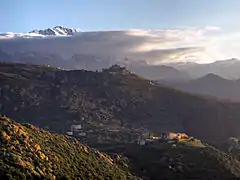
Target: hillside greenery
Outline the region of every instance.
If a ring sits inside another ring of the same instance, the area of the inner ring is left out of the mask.
[[[74,138],[62,135],[52,134],[29,124],[22,125],[13,121],[10,119],[0,115],[0,157],[1,155],[0,164],[0,179],[13,179],[11,180],[24,179],[78,179],[95,180],[100,179],[104,180],[109,179],[139,179],[131,174],[128,168],[122,168],[108,155],[100,152],[80,143]]]
[[[53,134],[29,124],[19,124],[4,116],[0,116],[0,179],[12,180],[37,179],[100,179],[105,180],[109,179],[117,180],[121,179],[134,180],[140,179],[149,180],[153,180],[164,179],[168,180],[175,179],[200,179],[204,180],[221,179],[240,179],[240,162],[230,155],[220,151],[196,139],[188,138],[177,142],[163,141],[159,141],[143,146],[135,144],[110,145],[99,147],[100,151],[83,144],[69,136]]]
[[[190,179],[215,180],[222,179],[240,179],[240,162],[230,155],[220,151],[213,147],[206,144],[202,144],[199,140],[195,140],[191,142],[188,141],[184,142],[180,142],[175,144],[164,142],[144,146],[134,145],[108,146],[100,149],[109,153],[117,153],[122,154],[125,158],[126,156],[132,170],[144,179],[154,180],[163,179],[167,180],[176,179],[183,179],[181,180]]]

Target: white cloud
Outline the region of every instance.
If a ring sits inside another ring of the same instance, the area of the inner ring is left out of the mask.
[[[221,28],[217,26],[206,26],[205,29],[208,30],[213,31],[217,31],[221,30]]]
[[[14,42],[12,38],[17,36],[10,34],[0,34],[0,37],[4,37],[11,38],[11,40],[0,40],[0,48],[7,49],[8,52],[13,51],[34,51],[59,54],[65,57],[69,57],[75,54],[95,55],[105,57],[111,57],[111,60],[128,57],[132,59],[141,61],[144,60],[151,64],[156,64],[170,62],[188,61],[201,62],[208,62],[235,57],[240,59],[240,32],[232,32],[224,33],[220,27],[210,26],[200,28],[165,29],[161,30],[140,30],[138,29],[119,31],[80,32],[82,33],[72,37],[48,38],[41,38],[19,39],[19,34]],[[22,34],[23,38],[27,36]]]

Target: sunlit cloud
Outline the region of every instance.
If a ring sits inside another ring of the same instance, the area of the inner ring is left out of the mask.
[[[50,38],[20,38],[21,36],[26,37],[26,35],[18,35],[14,42],[13,40],[16,36],[10,33],[6,34],[0,34],[0,48],[15,52],[18,51],[34,51],[42,53],[48,53],[57,54],[67,59],[76,54],[93,55],[105,58],[109,57],[113,61],[126,58],[127,56],[130,60],[137,61],[145,61],[149,64],[156,64],[178,62],[211,62],[217,60],[222,60],[234,57],[240,58],[240,32],[224,32],[220,27],[212,26],[208,26],[201,28],[195,27],[176,29],[150,30],[144,30],[138,29],[114,31],[82,32],[72,37]],[[11,40],[2,40],[4,37]]]
[[[217,26],[206,26],[205,29],[208,30],[213,31],[217,31],[221,30],[221,28]]]

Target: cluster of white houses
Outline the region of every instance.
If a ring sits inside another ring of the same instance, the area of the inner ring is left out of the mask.
[[[77,136],[86,136],[86,134],[84,131],[83,133],[82,126],[83,125],[79,124],[77,125],[71,125],[70,130],[71,131],[67,131],[66,134],[70,136],[74,136],[72,135]]]
[[[180,141],[185,139],[189,139],[189,137],[188,135],[184,133],[179,133],[167,132],[165,133],[161,133],[160,136],[150,136],[146,138],[147,137],[139,136],[139,137],[137,141],[138,144],[141,145],[145,145],[150,144],[156,142],[166,141],[173,142]],[[81,124],[77,124],[75,125],[71,125],[70,130],[65,133],[70,136],[77,136],[79,137],[86,136],[86,132],[83,131],[82,126]],[[118,132],[117,130],[116,132]]]

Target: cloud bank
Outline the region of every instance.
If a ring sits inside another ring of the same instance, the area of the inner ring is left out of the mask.
[[[28,32],[27,36],[23,34],[0,33],[0,48],[8,53],[23,52],[34,52],[56,54],[63,58],[67,59],[76,54],[97,56],[106,59],[110,59],[113,61],[120,61],[127,58],[133,61],[140,62],[144,61],[150,64],[172,63],[179,62],[211,62],[217,60],[232,58],[233,57],[240,58],[240,54],[239,50],[240,46],[240,32],[231,32],[225,33],[218,27],[212,26],[208,26],[204,28],[190,28],[174,29],[152,30],[143,30],[135,29],[131,30],[109,31],[87,32],[80,32],[71,37],[46,37],[40,36],[36,38],[36,34],[32,36]]]

